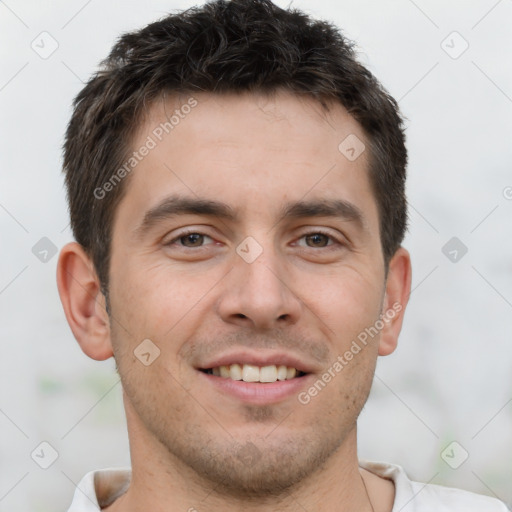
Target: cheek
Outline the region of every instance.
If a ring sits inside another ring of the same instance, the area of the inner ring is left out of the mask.
[[[204,316],[205,308],[209,307],[210,292],[222,274],[217,272],[188,274],[165,263],[160,263],[152,266],[144,265],[140,263],[125,267],[123,274],[125,278],[111,281],[111,297],[112,313],[120,325],[125,328],[135,340],[150,338],[163,345],[170,346],[170,341],[186,339],[187,335],[194,329],[198,320]],[[175,351],[179,351],[179,343],[176,343]]]
[[[378,318],[381,311],[383,288],[383,277],[382,284],[379,276],[361,274],[353,269],[346,268],[338,274],[316,279],[314,285],[302,283],[296,279],[297,289],[306,290],[301,297],[305,303],[325,324],[329,329],[328,333],[329,338],[334,338],[341,344],[349,342],[366,328],[374,324]]]

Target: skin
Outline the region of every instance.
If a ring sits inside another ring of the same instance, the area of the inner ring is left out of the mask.
[[[94,266],[80,245],[71,242],[62,249],[58,266],[58,286],[67,319],[84,353],[98,361],[114,356],[122,380],[132,462],[132,482],[127,492],[106,509],[110,511],[163,510],[234,511],[293,511],[297,509],[335,511],[391,511],[394,495],[394,484],[357,467],[356,420],[368,396],[378,355],[388,355],[395,349],[410,289],[411,274],[409,254],[402,247],[394,254],[386,275],[380,237],[377,206],[368,177],[368,150],[351,163],[337,148],[350,133],[366,141],[362,129],[340,104],[332,104],[327,112],[314,100],[280,92],[270,96],[193,94],[199,104],[140,162],[125,183],[126,191],[114,218],[109,290],[111,317],[107,315]],[[368,344],[306,406],[298,401],[296,393],[276,403],[248,404],[212,386],[197,368],[234,346],[257,351],[283,350],[306,362],[312,370],[303,392],[349,349],[353,340],[395,304],[402,308]],[[189,213],[165,217],[141,229],[143,217],[166,197],[176,196],[222,201],[238,214],[236,219]],[[361,222],[341,216],[282,217],[281,208],[290,201],[343,199],[361,211]],[[139,148],[153,129],[188,98],[170,98],[153,104],[134,137],[133,148]],[[149,366],[142,365],[133,352],[148,337],[160,350],[160,356]],[[256,260],[248,264],[235,250],[250,235],[263,250]],[[185,229],[206,237],[181,238]]]

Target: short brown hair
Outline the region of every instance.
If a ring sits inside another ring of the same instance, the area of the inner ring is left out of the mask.
[[[370,178],[379,211],[381,242],[386,267],[403,240],[407,222],[405,183],[407,155],[401,118],[396,101],[386,92],[372,74],[356,60],[353,44],[328,22],[315,20],[295,9],[282,10],[269,0],[217,0],[167,17],[140,30],[122,35],[100,68],[76,97],[72,117],[67,129],[64,147],[64,167],[72,229],[75,237],[92,259],[104,292],[108,289],[110,244],[114,213],[126,187],[126,179],[99,199],[96,192],[129,157],[131,138],[144,111],[159,94],[170,92],[193,94],[195,90],[215,93],[248,91],[269,93],[281,89],[314,97],[324,105],[326,100],[339,101],[360,124],[367,135],[370,154]]]

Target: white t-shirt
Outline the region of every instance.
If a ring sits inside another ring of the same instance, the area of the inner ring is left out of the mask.
[[[381,477],[393,480],[395,487],[395,500],[392,512],[508,512],[507,507],[499,500],[461,490],[430,484],[424,484],[411,481],[400,466],[389,464],[364,461],[360,461],[359,466]],[[124,468],[116,469],[111,468],[88,472],[78,484],[69,512],[96,512],[106,507],[112,503],[128,489],[131,473],[130,468]]]

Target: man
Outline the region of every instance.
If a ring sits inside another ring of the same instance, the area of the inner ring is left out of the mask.
[[[442,487],[412,483],[398,465],[358,462],[356,420],[369,394],[377,358],[395,350],[410,290],[411,268],[408,252],[401,246],[406,226],[405,176],[406,154],[402,124],[396,103],[356,60],[350,44],[329,24],[313,20],[298,11],[280,9],[267,0],[220,0],[171,16],[120,39],[98,73],[78,95],[66,136],[64,165],[72,225],[77,242],[62,248],[58,268],[58,286],[67,319],[84,353],[96,360],[114,357],[122,381],[133,468],[95,471],[85,476],[69,510],[150,511],[355,511],[506,511],[497,500]]]

